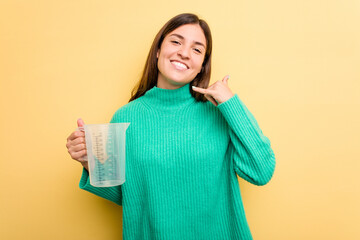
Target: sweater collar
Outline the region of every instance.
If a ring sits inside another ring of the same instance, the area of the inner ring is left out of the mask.
[[[167,108],[178,108],[189,104],[195,101],[195,98],[191,95],[190,88],[190,83],[187,84],[177,89],[172,90],[159,88],[155,86],[146,92],[144,96],[144,100],[148,103],[158,108],[164,107]]]

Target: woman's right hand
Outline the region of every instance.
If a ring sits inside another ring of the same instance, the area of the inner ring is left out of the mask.
[[[88,171],[88,162],[83,160],[86,155],[87,157],[85,138],[85,133],[82,131],[77,130],[79,131],[77,131],[72,132],[68,138],[67,137],[67,142],[66,146],[68,150],[68,152],[72,158],[73,159],[81,163],[83,167],[87,169]],[[77,124],[79,128],[84,126],[84,122],[81,118],[77,120]]]

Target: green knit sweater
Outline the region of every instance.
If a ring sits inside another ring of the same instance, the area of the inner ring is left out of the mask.
[[[84,169],[79,187],[123,206],[123,239],[166,239],[170,240],[213,239],[252,239],[245,215],[236,174],[253,184],[264,185],[271,179],[275,166],[275,158],[268,139],[262,133],[256,121],[237,95],[216,107],[209,102],[197,102],[190,93],[189,84],[175,90],[168,90],[155,87],[147,91],[145,95],[125,105],[114,114],[111,122],[130,122],[126,135],[126,182],[121,186],[105,188],[97,188],[90,185],[87,171]]]

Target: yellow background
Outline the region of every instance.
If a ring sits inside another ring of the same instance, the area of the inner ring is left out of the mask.
[[[160,1],[133,1],[47,0],[39,1],[1,0],[0,5],[0,97],[1,103],[0,144],[0,239],[121,239],[122,227],[121,207],[79,189],[78,184],[82,167],[70,158],[65,147],[67,137],[76,127],[76,118],[81,117],[88,123],[107,123],[116,109],[128,102],[132,89],[139,77],[152,41],[156,33],[167,20],[181,12],[192,12],[207,20],[212,30],[214,42],[212,83],[230,73],[229,85],[238,94],[255,116],[264,132],[270,139],[277,158],[277,165],[274,177],[268,185],[258,188],[240,179],[246,213],[255,240],[324,239],[360,239],[360,177],[360,139],[360,2],[356,0],[290,0],[251,0],[212,1],[206,0]]]

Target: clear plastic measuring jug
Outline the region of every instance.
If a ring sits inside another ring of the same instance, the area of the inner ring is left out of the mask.
[[[120,185],[125,182],[125,165],[126,131],[130,123],[110,123],[106,124],[90,124],[84,125],[84,127],[79,129],[85,131],[85,137],[87,152],[87,157],[90,179],[90,184],[97,187],[107,187]]]

